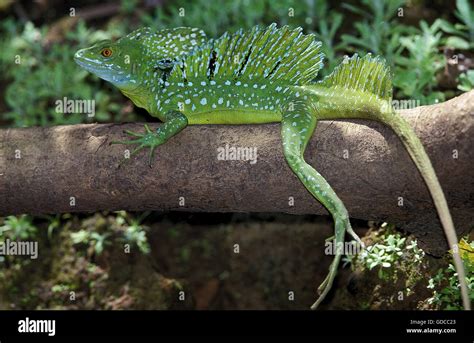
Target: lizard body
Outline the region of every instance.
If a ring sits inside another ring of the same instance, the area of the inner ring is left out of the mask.
[[[353,232],[345,206],[324,178],[304,160],[303,154],[319,120],[348,119],[365,119],[376,120],[390,126],[401,139],[424,178],[432,195],[450,246],[454,247],[458,242],[446,201],[429,159],[421,143],[409,125],[391,108],[392,90],[390,71],[382,59],[370,55],[360,58],[356,55],[346,60],[322,81],[314,81],[323,64],[321,45],[313,35],[303,35],[300,28],[292,29],[286,26],[278,28],[273,24],[266,28],[255,27],[250,30],[224,35],[217,39],[207,39],[203,31],[193,28],[179,28],[153,32],[147,28],[137,30],[115,42],[106,41],[76,52],[75,60],[81,66],[116,86],[137,105],[164,122],[154,133],[147,126],[144,134],[129,132],[135,139],[115,143],[139,145],[132,154],[146,147],[150,148],[150,162],[153,157],[153,150],[190,124],[255,124],[280,122],[284,155],[290,167],[311,194],[326,207],[334,219],[336,247],[343,245],[345,233],[349,234],[361,244],[359,237]],[[330,291],[342,253],[338,247],[328,275],[319,288],[320,296],[311,308],[316,308]],[[461,287],[464,307],[469,308],[463,265],[456,250],[453,256]]]

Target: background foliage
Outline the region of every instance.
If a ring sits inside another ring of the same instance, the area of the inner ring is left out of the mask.
[[[189,26],[203,28],[210,37],[216,37],[225,32],[275,22],[281,25],[302,26],[307,33],[312,32],[322,41],[326,59],[320,77],[327,75],[346,55],[371,53],[384,56],[392,68],[394,79],[394,99],[418,100],[420,104],[430,104],[451,98],[474,87],[474,8],[468,0],[445,1],[439,0],[349,0],[340,2],[324,0],[228,0],[216,2],[205,0],[142,1],[124,0],[113,3],[75,2],[48,0],[35,2],[0,0],[0,124],[4,127],[48,126],[92,122],[146,121],[152,118],[136,107],[115,88],[77,66],[73,61],[75,51],[103,39],[116,39],[141,26],[150,26],[158,30],[166,27]],[[109,297],[105,285],[109,270],[105,267],[101,256],[111,256],[113,250],[128,245],[140,255],[149,255],[148,228],[143,222],[152,222],[147,213],[134,215],[123,212],[88,215],[24,216],[0,218],[0,239],[36,239],[48,249],[60,245],[62,250],[52,251],[50,260],[43,261],[42,270],[29,274],[45,278],[38,287],[28,288],[33,281],[25,281],[25,271],[32,270],[31,261],[0,258],[0,294],[7,294],[13,306],[29,308],[64,308],[64,299],[70,291],[85,292],[88,300],[79,308],[128,308],[129,288]],[[398,264],[401,275],[407,270],[419,270],[407,263],[415,253],[422,259],[415,242],[408,245],[406,239],[391,231],[384,235],[383,230],[371,251],[354,262],[354,266],[367,270],[374,270],[381,279],[391,279],[394,275],[386,269]],[[427,306],[442,308],[459,308],[456,280],[446,260],[429,284],[433,293]],[[80,114],[62,114],[55,111],[55,100],[64,99],[95,99],[97,115],[93,118]],[[182,260],[188,264],[193,247],[182,246],[180,254]],[[213,249],[206,240],[194,241],[207,255]],[[181,228],[174,228],[168,232],[172,240],[180,237]],[[414,281],[422,277],[412,278],[406,282],[412,287]],[[180,289],[180,283],[173,283],[173,289]],[[143,294],[142,300],[146,307],[147,301]],[[472,277],[468,283],[474,287]],[[147,288],[139,284],[136,289]]]

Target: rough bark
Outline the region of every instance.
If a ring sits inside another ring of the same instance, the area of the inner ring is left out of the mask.
[[[147,164],[147,154],[143,152],[119,168],[118,164],[123,158],[125,146],[109,146],[111,140],[128,139],[122,130],[143,131],[143,123],[124,124],[97,124],[0,130],[0,214],[83,212],[106,210],[174,210],[220,212],[284,212],[298,214],[327,214],[326,210],[315,201],[288,168],[282,154],[279,124],[227,126],[191,126],[159,148],[151,168]],[[352,218],[390,221],[415,234],[433,253],[444,247],[444,237],[428,191],[419,174],[399,140],[390,129],[378,123],[362,121],[330,121],[320,122],[305,154],[306,159],[328,180],[345,204]],[[474,90],[445,103],[401,111],[417,132],[431,158],[450,206],[458,233],[466,233],[474,224]],[[255,164],[245,161],[219,160],[217,148],[232,146],[257,148],[258,158]],[[292,197],[295,205],[290,206]]]

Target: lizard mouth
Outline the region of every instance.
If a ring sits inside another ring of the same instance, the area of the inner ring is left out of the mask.
[[[95,60],[85,57],[83,53],[83,50],[80,50],[75,53],[74,57],[74,61],[80,66],[89,71],[94,72],[95,72],[101,69],[101,64]]]
[[[75,62],[81,67],[88,71],[105,80],[113,83],[117,85],[121,85],[127,82],[128,79],[122,70],[118,70],[112,65],[106,64],[93,58],[90,58],[84,55],[84,50],[80,50],[75,53],[74,58]]]

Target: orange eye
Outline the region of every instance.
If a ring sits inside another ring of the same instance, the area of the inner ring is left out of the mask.
[[[102,48],[101,55],[104,57],[110,57],[112,54],[112,50],[108,48],[104,48],[103,50]]]

